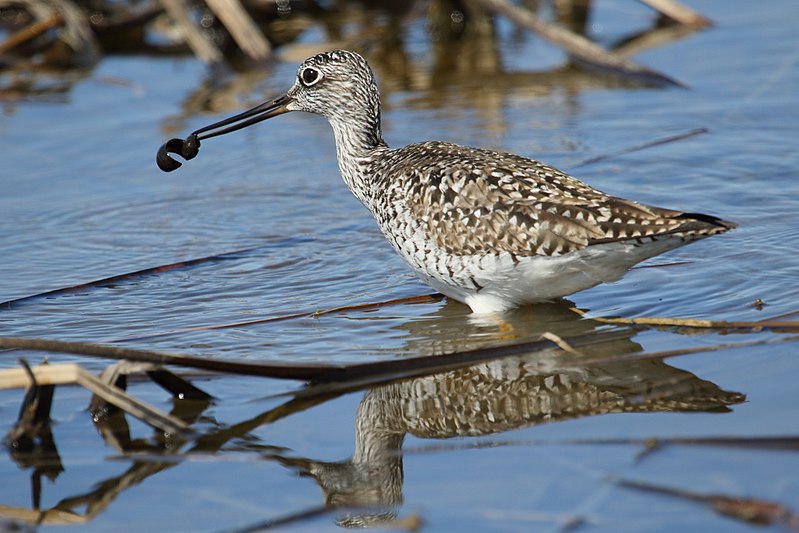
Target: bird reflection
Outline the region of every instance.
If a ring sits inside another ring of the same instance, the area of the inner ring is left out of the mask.
[[[633,340],[636,330],[614,327],[584,318],[570,310],[569,301],[532,306],[504,315],[502,320],[477,323],[458,305],[443,305],[428,315],[407,320],[396,328],[405,339],[405,353],[449,360],[443,354],[491,353],[497,358],[420,377],[391,381],[365,390],[354,416],[355,446],[351,458],[335,463],[290,454],[286,448],[251,438],[251,432],[353,390],[353,385],[345,383],[339,390],[321,385],[304,388],[292,399],[254,417],[233,424],[221,422],[204,413],[211,404],[210,399],[192,401],[176,400],[172,415],[205,428],[197,439],[185,441],[156,429],[154,438],[133,438],[122,411],[94,420],[107,445],[134,459],[123,473],[94,484],[91,490],[61,498],[55,506],[40,510],[42,474],[53,479],[62,471],[54,441],[44,441],[46,449],[32,457],[11,454],[22,468],[32,468],[33,510],[14,508],[13,512],[37,521],[57,523],[64,520],[87,522],[100,514],[124,491],[161,472],[174,467],[193,454],[207,456],[233,450],[256,452],[266,459],[275,460],[315,480],[324,493],[326,509],[342,527],[362,527],[393,521],[403,505],[403,443],[407,434],[424,439],[477,438],[535,425],[609,413],[642,412],[726,412],[730,406],[744,400],[744,396],[665,363],[662,359],[635,357],[643,348]],[[484,349],[492,344],[542,346],[534,341],[547,331],[571,344],[517,355]]]
[[[339,462],[324,462],[303,458],[277,458],[282,462],[313,478],[322,489],[327,506],[344,510],[336,522],[345,527],[361,527],[393,519],[401,507],[403,477],[402,444],[407,433],[421,439],[442,439],[491,435],[540,424],[611,413],[672,412],[724,412],[744,399],[743,394],[724,390],[712,383],[657,359],[632,359],[596,364],[602,358],[641,351],[641,347],[631,339],[635,332],[630,330],[621,335],[612,335],[609,341],[591,345],[580,352],[568,353],[555,348],[523,356],[505,358],[433,375],[394,382],[367,390],[355,414],[355,449],[351,459]],[[573,336],[595,331],[603,326],[589,320],[581,320],[562,305],[547,304],[520,311],[511,325],[517,328],[526,323],[525,335],[537,335],[543,330],[557,326],[558,335]],[[447,310],[445,306],[440,317],[405,324],[413,343],[430,342],[432,330],[440,340],[443,327],[459,328],[455,315],[446,320]],[[453,339],[451,344],[431,343],[427,350],[468,349],[469,341]],[[509,330],[508,325],[496,324],[496,331]]]

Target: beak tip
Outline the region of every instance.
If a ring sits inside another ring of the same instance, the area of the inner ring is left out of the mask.
[[[181,141],[181,145],[180,154],[187,160],[193,159],[198,154],[200,146],[200,142],[198,138],[196,133],[191,134],[185,141]]]

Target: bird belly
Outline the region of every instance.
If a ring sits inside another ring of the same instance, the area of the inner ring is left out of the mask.
[[[593,246],[561,256],[543,256],[515,257],[506,252],[486,255],[456,256],[441,254],[426,257],[428,261],[423,261],[419,254],[400,253],[416,274],[436,290],[447,296],[470,306],[474,313],[487,313],[500,312],[526,304],[556,299],[593,287],[599,284],[618,280],[634,265],[644,260],[684,244],[678,236],[647,244],[611,243]]]
[[[592,245],[580,250],[557,256],[517,256],[508,252],[468,255],[454,255],[437,246],[421,225],[412,223],[380,226],[385,235],[400,255],[419,277],[436,290],[447,296],[470,306],[474,313],[499,312],[526,304],[555,299],[590,288],[604,282],[616,281],[631,267],[644,260],[687,243],[680,234],[659,237]]]

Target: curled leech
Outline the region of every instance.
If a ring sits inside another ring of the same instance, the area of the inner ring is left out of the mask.
[[[185,139],[175,138],[171,139],[162,145],[158,150],[156,159],[158,167],[165,172],[171,172],[182,166],[182,163],[173,158],[168,154],[173,154],[180,155],[184,160],[189,160],[195,157],[199,153],[200,142],[196,133],[193,133]]]

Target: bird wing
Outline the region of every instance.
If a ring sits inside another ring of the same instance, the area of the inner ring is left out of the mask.
[[[596,244],[684,232],[710,233],[711,222],[693,219],[681,212],[648,206],[608,195],[562,172],[534,160],[511,154],[463,147],[444,143],[422,143],[404,148],[403,169],[393,189],[402,191],[403,201],[416,219],[422,222],[433,241],[448,253],[459,255],[487,254],[505,251],[518,256],[544,255],[549,256],[563,255]]]

